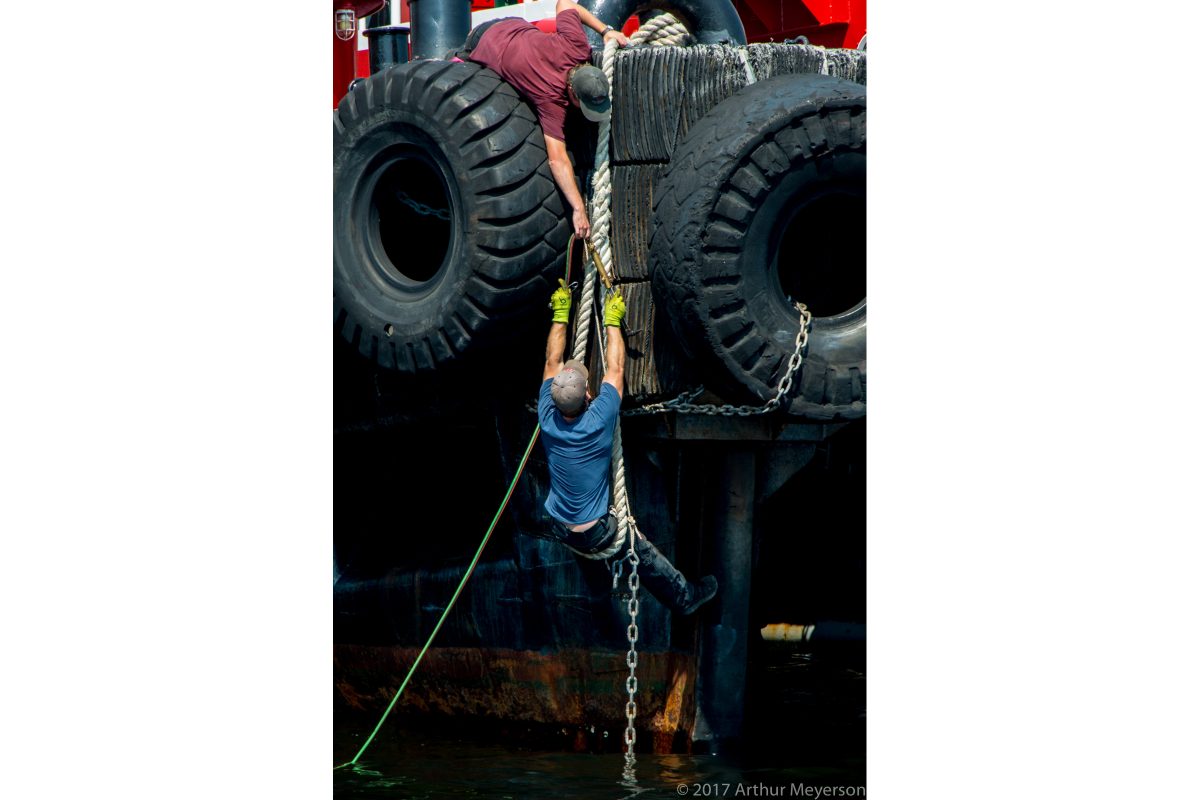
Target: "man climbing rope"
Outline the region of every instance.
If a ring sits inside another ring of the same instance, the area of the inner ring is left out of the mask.
[[[598,122],[610,114],[609,85],[603,72],[587,63],[591,55],[591,48],[582,26],[586,24],[607,40],[613,37],[621,47],[630,44],[624,34],[606,25],[572,0],[558,0],[556,7],[556,34],[544,34],[531,23],[519,18],[506,18],[481,25],[471,32],[458,56],[480,63],[496,72],[534,105],[544,136],[550,170],[572,209],[572,223],[575,236],[584,239],[590,236],[591,226],[566,150],[564,129],[568,104],[578,107],[589,121]]]
[[[550,471],[551,488],[544,507],[552,519],[552,536],[578,552],[593,555],[604,552],[619,534],[617,517],[609,508],[609,473],[614,435],[622,396],[625,349],[620,327],[625,314],[624,299],[617,291],[604,304],[604,323],[607,329],[606,369],[598,397],[593,399],[587,389],[587,369],[577,360],[563,362],[572,295],[560,279],[560,287],[551,295],[552,323],[547,345],[544,378],[539,395],[538,416]],[[659,601],[680,614],[689,615],[716,594],[718,584],[713,576],[705,576],[698,584],[691,582],[638,531],[635,542],[641,580]]]

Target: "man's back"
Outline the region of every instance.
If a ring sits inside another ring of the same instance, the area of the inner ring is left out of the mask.
[[[502,20],[491,26],[471,54],[469,59],[492,69],[533,103],[545,134],[560,140],[564,139],[563,127],[567,112],[566,74],[572,67],[589,60],[591,49],[576,10],[564,10],[556,16],[557,34],[545,34],[523,19]]]
[[[541,387],[538,411],[544,446],[550,467],[551,491],[544,507],[551,516],[568,525],[584,523],[600,518],[608,512],[609,492],[609,473],[613,435],[619,412],[620,396],[611,384],[602,384],[599,395],[581,416],[572,421],[565,420],[555,407],[550,396],[551,380],[546,380]]]

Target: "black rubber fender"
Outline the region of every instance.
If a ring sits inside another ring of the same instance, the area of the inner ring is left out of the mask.
[[[792,300],[807,303],[814,317],[802,368],[791,395],[791,412],[815,419],[854,418],[865,415],[866,353],[866,278],[865,219],[866,177],[866,97],[863,85],[823,75],[783,75],[753,84],[715,106],[684,136],[655,192],[649,268],[656,302],[665,308],[681,346],[701,366],[705,383],[731,399],[760,403],[773,397],[792,354],[800,322]]]
[[[603,22],[619,30],[630,16],[653,10],[668,11],[681,21],[696,38],[699,44],[720,44],[745,45],[747,41],[744,27],[731,0],[671,0],[667,3],[655,0],[584,0],[580,4]],[[586,31],[593,46],[602,47],[602,41],[600,36],[590,29]]]
[[[571,231],[563,202],[547,164],[543,133],[531,107],[495,73],[477,64],[419,60],[379,71],[342,100],[334,114],[333,169],[334,331],[379,365],[405,373],[426,372],[503,344],[512,333],[512,323],[546,301]]]

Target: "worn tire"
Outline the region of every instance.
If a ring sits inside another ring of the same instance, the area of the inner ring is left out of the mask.
[[[799,329],[799,316],[789,298],[807,303],[814,316],[802,369],[791,393],[791,412],[816,419],[855,418],[865,414],[866,338],[865,265],[866,90],[856,83],[820,75],[785,75],[755,83],[717,105],[691,129],[674,153],[669,169],[656,188],[650,266],[655,299],[667,309],[673,328],[685,351],[704,368],[705,380],[731,397],[754,402],[773,398],[786,369]]]
[[[423,60],[400,65],[377,73],[342,99],[334,115],[334,330],[381,366],[409,373],[430,370],[503,342],[513,323],[546,299],[570,232],[562,201],[548,167],[542,131],[532,110],[497,74],[476,64]]]

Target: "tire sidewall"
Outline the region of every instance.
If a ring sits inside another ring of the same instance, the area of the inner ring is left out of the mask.
[[[688,354],[711,367],[713,380],[736,395],[752,395],[764,401],[774,395],[800,330],[800,316],[781,285],[773,261],[794,210],[824,195],[835,193],[865,198],[865,133],[827,138],[823,146],[785,152],[787,166],[770,172],[754,159],[757,150],[768,141],[775,144],[785,127],[799,128],[809,116],[866,113],[862,86],[824,76],[798,75],[773,78],[747,88],[717,106],[701,119],[677,149],[659,197],[675,199],[656,210],[652,277],[657,296],[670,310],[672,326]],[[803,371],[808,372],[797,401],[807,413],[827,402],[824,373],[840,381],[840,373],[850,369],[865,381],[866,298],[831,316],[813,318]],[[740,172],[750,164],[764,188],[751,196],[740,189],[740,200],[751,208],[743,221],[717,232],[713,224],[731,219],[717,212],[727,196],[746,184]],[[738,296],[746,302],[739,319],[749,321],[756,342],[744,348],[737,324],[719,320]],[[861,415],[861,401],[852,408],[823,407],[815,416]],[[763,344],[763,355],[750,370],[737,361]],[[723,290],[719,285],[733,282],[737,275],[737,289]],[[725,342],[737,342],[736,353]]]
[[[738,262],[748,296],[761,296],[765,301],[750,306],[748,315],[766,336],[776,354],[787,359],[794,350],[796,337],[799,332],[799,317],[793,301],[805,302],[803,297],[791,298],[785,294],[778,272],[777,260],[783,237],[794,215],[806,205],[832,195],[861,195],[866,179],[866,155],[855,150],[823,154],[813,159],[799,159],[770,191],[765,202],[756,209],[745,236],[746,245]],[[834,334],[843,338],[866,325],[866,304],[864,300],[833,315],[813,317],[812,328],[819,334]],[[773,391],[775,387],[762,383],[760,389]]]
[[[442,127],[425,115],[407,108],[383,108],[366,115],[345,140],[344,158],[335,165],[334,180],[335,234],[335,295],[347,294],[363,324],[378,331],[390,323],[403,339],[432,335],[462,292],[470,273],[453,267],[463,262],[471,250],[470,197],[459,189],[468,182],[457,143],[450,141]],[[450,240],[443,261],[433,278],[418,283],[403,276],[381,257],[377,222],[370,213],[370,199],[387,165],[401,155],[429,164],[442,180],[452,219]],[[389,303],[421,303],[429,312],[418,319],[399,318],[388,310]],[[349,267],[364,264],[366,269]]]

